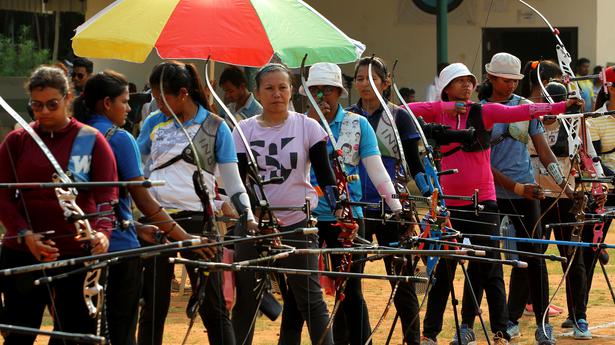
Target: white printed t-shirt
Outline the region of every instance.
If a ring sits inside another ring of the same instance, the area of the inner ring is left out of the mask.
[[[272,207],[297,206],[303,206],[307,197],[310,201],[312,208],[318,206],[318,198],[317,193],[310,183],[310,171],[309,150],[312,146],[321,141],[326,141],[327,134],[316,121],[296,112],[289,111],[289,116],[283,124],[272,127],[262,127],[257,120],[258,116],[240,121],[239,125],[244,133],[257,162],[261,176],[265,181],[275,177],[281,177],[285,180],[279,182],[266,184],[263,189]],[[286,226],[298,223],[306,217],[305,213],[298,211],[275,211],[275,216]],[[246,149],[235,128],[233,136],[237,153],[246,153]]]

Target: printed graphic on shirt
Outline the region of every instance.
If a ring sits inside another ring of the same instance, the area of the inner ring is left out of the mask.
[[[339,136],[337,142],[338,149],[341,148],[343,152],[343,159],[344,163],[354,166],[358,166],[360,159],[359,151],[361,136],[361,132],[359,119],[359,115],[347,112],[341,124]]]
[[[158,126],[154,134],[151,156],[158,161],[166,161],[163,157],[167,157],[171,158],[181,153],[184,148],[188,144],[187,139],[184,135],[180,135],[172,122],[169,122]],[[200,127],[199,125],[193,125],[186,128],[189,135],[193,137]]]
[[[73,143],[68,164],[68,169],[72,174],[76,182],[88,182],[92,157],[92,153],[96,138],[97,129],[87,126],[83,126],[79,131]]]
[[[556,144],[558,138],[559,130],[559,126],[557,126],[555,130],[546,130],[544,134],[545,134],[546,139],[549,146],[552,146]]]
[[[203,169],[213,175],[216,165],[215,148],[216,140],[216,136],[220,125],[223,119],[211,113],[205,120],[196,134],[193,139],[199,159],[203,165]],[[184,149],[184,156],[187,158],[192,156],[190,153],[190,148]]]
[[[395,158],[399,159],[399,149],[397,144],[395,135],[393,131],[392,126],[387,116],[384,113],[381,117],[375,132],[378,140],[378,145],[382,156],[386,156]],[[394,119],[396,114],[393,114]]]
[[[283,137],[277,142],[271,142],[266,149],[267,154],[263,157],[253,149],[253,153],[258,163],[260,170],[264,172],[263,176],[264,180],[281,177],[282,179],[271,183],[279,184],[283,183],[297,167],[298,152],[287,152],[288,146],[296,137]],[[266,144],[264,140],[255,140],[250,142],[250,146],[264,148]]]
[[[189,145],[186,136],[177,128],[173,122],[169,121],[157,126],[153,135],[152,146],[150,155],[152,168],[150,178],[155,179],[159,179],[173,182],[168,185],[154,189],[155,195],[161,202],[167,201],[167,204],[173,204],[167,200],[184,195],[178,190],[185,190],[195,204],[200,203],[193,191],[194,187],[192,179],[192,175],[195,170],[195,165],[181,160],[172,165],[160,170],[155,169],[177,156]],[[215,197],[215,178],[211,173],[206,170],[203,177],[210,197]],[[201,124],[194,124],[186,127],[186,130],[193,139],[197,131],[201,128]],[[196,210],[195,206],[189,207],[184,206],[183,209]],[[189,203],[188,198],[184,197],[183,203]],[[164,195],[164,199],[160,200],[162,192]],[[192,154],[187,156],[192,158]]]

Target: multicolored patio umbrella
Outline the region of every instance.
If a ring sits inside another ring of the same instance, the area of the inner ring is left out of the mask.
[[[85,57],[123,60],[140,63],[145,61],[152,48],[156,49],[160,57],[166,59],[207,59],[210,55],[212,60],[236,65],[258,67],[268,63],[275,52],[289,67],[299,67],[304,54],[308,53],[308,64],[319,62],[348,63],[357,60],[365,49],[365,45],[349,37],[314,9],[301,0],[117,0],[76,29],[72,45],[76,55]]]

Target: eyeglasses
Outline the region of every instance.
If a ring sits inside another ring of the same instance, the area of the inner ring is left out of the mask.
[[[59,109],[61,100],[65,98],[60,99],[53,99],[46,102],[43,102],[30,100],[29,104],[33,111],[36,112],[42,112],[45,107],[51,112],[58,110]]]
[[[85,78],[85,74],[81,73],[72,72],[71,75],[72,78],[76,78],[80,80],[84,78]]]
[[[318,96],[318,94],[322,92],[325,96],[328,96],[332,94],[336,88],[336,87],[328,85],[321,88],[316,86],[310,86],[309,89],[310,93],[314,96]]]

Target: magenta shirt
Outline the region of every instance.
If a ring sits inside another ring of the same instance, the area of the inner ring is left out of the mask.
[[[451,195],[470,196],[478,189],[479,201],[496,200],[496,194],[490,160],[490,149],[474,152],[467,152],[460,150],[441,160],[442,170],[456,169],[460,172],[456,174],[440,176],[440,181],[445,194]],[[482,109],[482,117],[485,128],[490,131],[494,123],[510,123],[529,120],[545,115],[565,113],[566,107],[565,101],[553,104],[540,103],[534,104],[527,104],[516,106],[507,106],[496,103],[483,104]],[[468,113],[461,115],[453,116],[446,113],[444,111],[455,107],[455,102],[439,102],[427,102],[409,103],[408,105],[415,115],[423,117],[426,122],[435,122],[449,126],[453,129],[465,129]],[[450,206],[464,206],[472,202],[456,200],[447,200],[446,203]],[[441,146],[442,152],[447,152],[460,144],[456,143]]]

